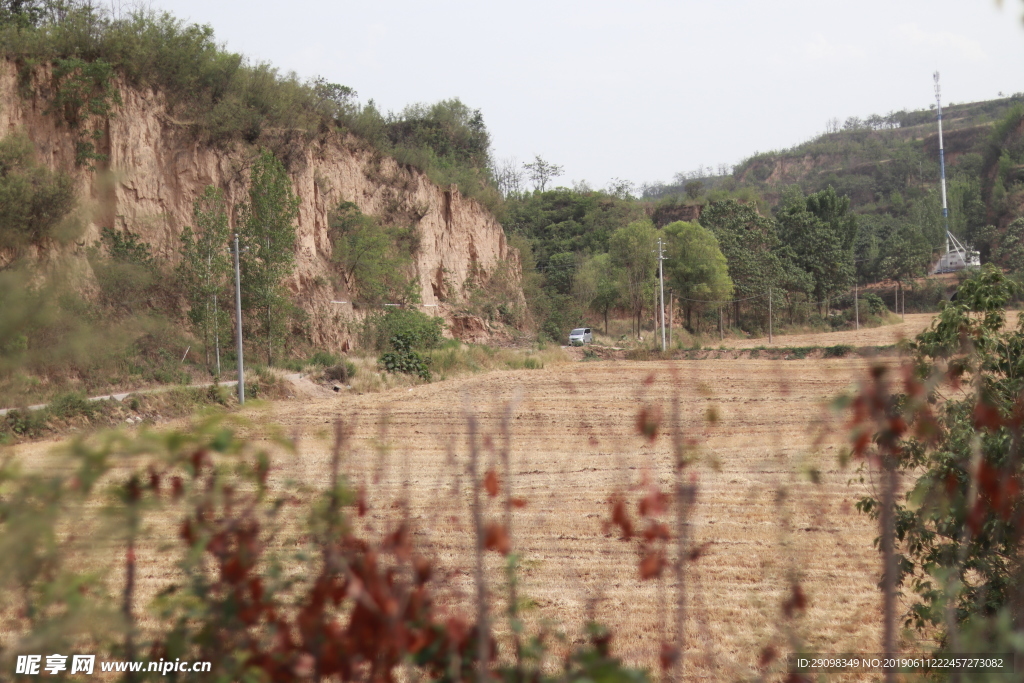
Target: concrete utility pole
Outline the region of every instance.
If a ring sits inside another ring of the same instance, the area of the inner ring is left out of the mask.
[[[660,292],[660,307],[661,329],[662,349],[663,353],[667,349],[666,338],[665,313],[664,285],[663,268],[663,262],[664,258],[663,251],[662,239],[658,238],[658,256],[659,270]]]
[[[238,391],[239,403],[244,404],[245,398],[243,348],[241,304],[240,283],[239,246],[239,238],[237,232],[234,236],[234,248],[233,252],[234,258],[235,280],[236,326],[237,348]]]
[[[855,283],[855,311],[856,329],[859,330],[859,283]]]

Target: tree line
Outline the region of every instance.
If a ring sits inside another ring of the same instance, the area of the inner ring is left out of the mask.
[[[561,339],[563,330],[580,323],[589,312],[603,319],[606,327],[609,315],[618,309],[631,315],[633,333],[639,335],[645,313],[652,313],[656,299],[659,239],[664,248],[664,283],[679,303],[682,324],[694,333],[718,321],[750,331],[766,329],[769,292],[774,309],[793,318],[809,315],[823,316],[857,284],[887,279],[902,285],[927,271],[936,242],[912,218],[855,216],[848,199],[830,187],[808,195],[791,186],[773,215],[763,216],[754,205],[730,198],[707,203],[696,220],[673,220],[658,226],[648,205],[597,191],[581,192],[565,188],[528,194],[510,201],[508,228],[517,237],[512,242],[527,252],[526,266],[534,265],[537,274],[525,278],[526,294],[533,302],[542,334]]]

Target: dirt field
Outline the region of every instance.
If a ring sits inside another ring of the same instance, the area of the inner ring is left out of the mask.
[[[537,604],[534,616],[570,625],[580,624],[589,611],[616,631],[615,650],[629,662],[656,667],[659,644],[672,617],[665,604],[674,602],[674,582],[639,581],[637,549],[604,530],[610,494],[640,483],[646,471],[667,488],[672,476],[668,443],[663,437],[650,446],[634,433],[638,401],[645,377],[654,374],[646,399],[667,405],[678,390],[687,433],[700,441],[698,504],[691,521],[695,543],[711,542],[707,553],[689,568],[688,658],[695,674],[730,677],[752,673],[759,651],[771,642],[786,650],[786,628],[792,625],[816,652],[877,651],[879,639],[878,563],[872,545],[874,525],[852,508],[865,486],[847,484],[854,475],[836,464],[841,431],[820,421],[828,416],[823,403],[849,386],[867,364],[862,358],[809,361],[742,361],[568,363],[544,370],[499,373],[378,394],[272,405],[264,419],[306,436],[300,469],[310,483],[327,480],[327,443],[317,439],[337,416],[356,423],[355,448],[345,466],[356,483],[366,483],[372,492],[370,526],[382,532],[395,502],[407,489],[420,539],[444,565],[463,568],[450,579],[449,601],[469,608],[472,591],[468,574],[472,564],[468,490],[464,475],[467,452],[466,410],[480,414],[484,442],[497,442],[501,403],[520,398],[513,427],[514,491],[530,503],[515,513],[513,544],[524,559],[523,593]],[[779,609],[792,578],[799,579],[810,600],[806,616],[786,625]],[[489,554],[491,590],[502,592],[498,556]],[[808,469],[821,469],[820,485],[809,482]],[[720,419],[711,427],[704,418],[713,406]],[[391,445],[382,457],[381,442]],[[485,463],[497,458],[492,448]]]
[[[471,613],[472,528],[466,477],[468,412],[480,416],[485,469],[496,465],[499,421],[505,402],[518,401],[512,428],[513,488],[529,505],[514,513],[513,548],[524,558],[520,594],[531,600],[530,623],[548,620],[571,630],[590,615],[613,629],[613,651],[630,663],[657,668],[660,641],[672,638],[675,580],[640,581],[638,548],[605,529],[611,493],[625,491],[637,501],[636,487],[646,476],[667,490],[673,480],[668,440],[663,436],[651,445],[636,434],[635,424],[640,398],[663,406],[667,416],[674,395],[680,396],[685,434],[697,440],[699,458],[692,468],[699,488],[689,530],[695,544],[710,543],[705,554],[687,567],[687,678],[721,680],[753,676],[760,651],[770,644],[785,652],[796,637],[813,653],[878,652],[880,639],[879,563],[872,545],[876,526],[852,507],[867,490],[850,467],[841,471],[836,458],[843,443],[841,424],[824,406],[864,373],[868,360],[853,358],[785,361],[756,359],[660,362],[569,362],[537,370],[501,372],[366,395],[315,396],[247,410],[259,425],[275,423],[301,438],[300,457],[278,476],[296,476],[314,485],[326,485],[329,459],[327,436],[336,417],[354,425],[353,447],[344,464],[351,479],[370,490],[371,513],[365,519],[370,533],[382,533],[400,512],[394,502],[407,494],[420,543],[450,572],[444,593],[447,606]],[[815,341],[778,338],[778,344],[886,344],[896,329],[862,330],[863,339],[814,334]],[[806,613],[793,620],[783,619],[781,605],[795,579],[809,597]],[[488,553],[491,592],[504,595],[500,556]],[[38,453],[52,444],[38,443],[18,448],[25,455]],[[923,327],[925,322],[909,315],[907,324]],[[501,512],[492,502],[487,516],[497,518]],[[817,485],[808,475],[820,471]]]
[[[768,343],[767,337],[763,338],[742,340],[726,340],[724,344],[730,348],[751,348],[761,346],[771,347],[776,346],[830,346],[838,344],[847,344],[852,346],[887,345],[895,343],[901,339],[912,338],[921,331],[927,328],[934,316],[931,312],[920,314],[907,314],[904,321],[897,324],[871,328],[863,328],[859,330],[789,335],[775,335],[772,344]],[[1017,317],[1010,315],[1014,322]]]

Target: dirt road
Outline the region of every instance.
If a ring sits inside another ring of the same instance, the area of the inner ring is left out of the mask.
[[[801,346],[831,346],[839,344],[847,344],[853,346],[881,346],[893,344],[902,339],[911,339],[918,333],[927,328],[935,314],[931,313],[907,314],[904,321],[893,325],[844,331],[787,335],[775,335],[772,344],[768,343],[767,337],[763,338],[740,340],[727,340],[723,343],[730,348],[751,348],[761,346],[771,347],[784,346],[796,347]]]

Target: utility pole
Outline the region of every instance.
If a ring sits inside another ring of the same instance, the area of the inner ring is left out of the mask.
[[[245,398],[243,351],[242,320],[241,307],[240,280],[239,249],[239,238],[237,232],[234,236],[234,250],[235,288],[236,320],[237,354],[237,360],[238,380],[237,384],[239,401],[240,405],[244,404]]]
[[[662,240],[660,237],[658,243],[659,280],[660,282],[660,310],[661,326],[662,352],[666,351],[667,347],[666,343],[665,316],[664,284],[663,269],[663,262],[664,258]]]
[[[859,293],[858,289],[859,283],[855,282],[855,311],[856,329],[859,330]]]

